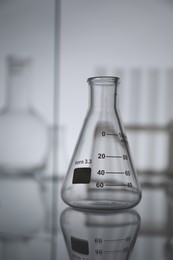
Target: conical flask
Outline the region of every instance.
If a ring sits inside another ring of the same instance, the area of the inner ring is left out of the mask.
[[[97,77],[89,78],[88,81],[90,89],[90,104],[86,118],[81,132],[65,179],[61,190],[62,199],[69,205],[77,208],[90,209],[103,209],[112,210],[130,208],[136,205],[141,200],[141,190],[137,178],[136,172],[133,164],[127,139],[122,122],[120,117],[118,105],[118,92],[119,78],[105,76],[103,77]]]

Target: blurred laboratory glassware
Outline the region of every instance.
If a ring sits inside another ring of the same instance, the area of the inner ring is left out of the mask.
[[[61,180],[64,179],[67,168],[67,167],[69,160],[66,143],[66,127],[64,126],[49,125],[48,127],[50,144],[49,145],[49,152],[46,165],[45,165],[44,169],[41,169],[41,171],[38,171],[36,176],[39,181],[42,179],[43,182],[49,179],[51,180],[52,178],[56,179],[57,177],[59,181],[63,181]]]
[[[140,217],[136,211],[132,210],[123,211],[115,213],[101,212],[103,213],[91,212],[83,212],[77,211],[71,208],[67,208],[62,212],[61,219],[61,225],[64,237],[69,254],[71,260],[76,259],[108,259],[127,260],[134,246],[138,233],[140,225]]]
[[[45,221],[47,213],[45,209],[45,203],[40,184],[35,178],[28,176],[6,176],[2,175],[4,176],[0,176],[0,259],[7,260],[15,259],[19,260],[36,259],[51,259],[50,253],[52,245],[51,246],[52,241],[51,236],[52,234],[46,232],[45,227]]]
[[[45,203],[40,184],[34,177],[30,176],[4,176],[0,176],[0,259],[7,260],[15,259],[19,260],[36,259],[38,256],[38,259],[51,259],[50,252],[51,245],[52,241],[50,232],[49,235],[45,230],[45,221],[47,212],[46,212],[45,208],[47,201]]]
[[[66,141],[67,130],[65,126],[61,125],[58,128],[58,145],[57,152],[58,162],[57,166],[58,176],[59,180],[65,179],[64,178],[67,170],[69,159],[67,150]]]
[[[136,205],[141,200],[141,190],[137,179],[137,175],[132,160],[130,150],[126,134],[120,117],[118,103],[118,92],[119,78],[115,77],[102,76],[100,77],[89,78],[88,81],[90,88],[90,106],[80,135],[62,188],[62,199],[69,205],[78,208],[106,209],[110,210],[130,208]]]
[[[19,260],[27,260],[28,258],[28,239],[21,238],[23,239],[13,238],[13,239],[6,237],[3,236],[2,239],[0,236],[0,259],[3,260],[12,260],[10,259]]]
[[[39,184],[37,182],[34,178],[30,177],[7,177],[1,176],[0,179],[0,233],[6,235],[4,234],[21,237],[22,236],[28,236],[34,233],[42,228],[44,221],[44,205],[42,200],[42,196]]]
[[[49,135],[47,127],[43,119],[30,107],[29,100],[29,95],[31,86],[30,82],[31,78],[32,60],[28,57],[8,56],[6,61],[7,63],[7,84],[6,103],[0,114],[0,168],[1,172],[16,173],[22,174],[43,168],[45,165],[47,160],[49,149]]]

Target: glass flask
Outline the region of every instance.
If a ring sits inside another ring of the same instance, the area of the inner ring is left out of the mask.
[[[90,89],[90,104],[86,118],[84,122],[83,127],[73,154],[71,162],[61,190],[62,199],[69,205],[77,208],[90,209],[105,209],[112,210],[129,208],[134,206],[141,200],[141,190],[138,182],[136,173],[131,156],[128,142],[119,113],[118,102],[118,92],[119,78],[106,76],[102,77],[97,77],[89,78],[88,81]]]
[[[45,166],[48,154],[49,142],[49,135],[47,127],[44,121],[29,105],[29,95],[31,75],[32,60],[28,57],[8,56],[6,61],[7,65],[7,75],[6,98],[6,104],[0,112],[0,172],[21,174],[29,172],[30,173],[36,170],[41,169]]]
[[[66,208],[68,209],[64,210],[61,216],[61,225],[64,237],[65,242],[68,250],[70,260],[79,259],[93,259],[125,260],[129,259],[131,253],[135,244],[138,233],[140,226],[140,217],[135,210],[127,210],[119,212],[106,212],[102,213],[98,212],[87,212],[77,211],[71,208]]]

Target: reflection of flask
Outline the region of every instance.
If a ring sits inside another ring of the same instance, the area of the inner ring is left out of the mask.
[[[1,176],[0,179],[0,259],[7,260],[15,259],[19,260],[32,259],[37,259],[31,256],[32,250],[30,244],[35,237],[35,244],[36,242],[36,238],[39,239],[40,233],[43,229],[44,221],[44,207],[43,203],[42,196],[39,184],[35,179],[29,176],[14,176],[8,176],[8,178],[5,176]],[[39,247],[38,252],[42,251]],[[37,258],[40,259],[44,258]]]
[[[7,91],[6,104],[0,115],[0,171],[21,173],[30,172],[41,168],[45,165],[48,152],[48,132],[44,121],[29,107],[28,92],[30,86],[29,82],[30,78],[31,62],[30,58],[8,57],[7,60]]]
[[[115,213],[102,213],[84,212],[76,211],[68,207],[61,215],[61,226],[63,231],[64,237],[69,254],[71,259],[110,259],[124,260],[129,258],[129,254],[130,254],[134,246],[138,232],[140,224],[140,218],[138,214],[134,211],[123,211]]]
[[[133,207],[140,201],[141,193],[136,174],[132,161],[127,138],[120,118],[117,98],[118,82],[118,78],[114,77],[97,77],[88,79],[91,92],[89,110],[82,130],[72,158],[66,178],[62,188],[62,199],[68,204],[75,207],[82,208],[113,209],[120,209]]]
[[[36,180],[30,177],[9,177],[7,178],[3,176],[0,179],[0,233],[10,237],[18,236],[16,237],[28,236],[32,236],[30,235],[37,232],[42,228],[44,219],[44,208],[41,195],[40,187],[36,181]]]

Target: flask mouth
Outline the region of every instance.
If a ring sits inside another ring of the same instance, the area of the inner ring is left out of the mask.
[[[97,76],[95,77],[91,77],[87,79],[87,81],[89,84],[102,85],[108,85],[106,86],[114,85],[118,85],[119,83],[120,78],[112,76]]]

